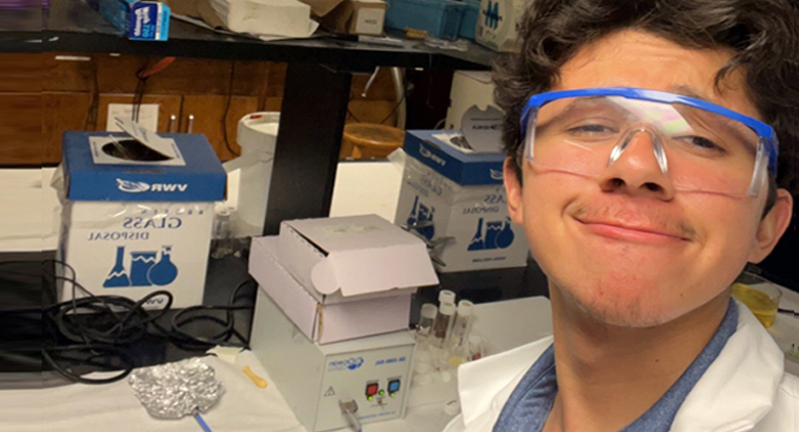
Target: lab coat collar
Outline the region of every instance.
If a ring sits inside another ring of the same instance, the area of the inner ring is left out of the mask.
[[[722,431],[749,431],[772,410],[784,371],[784,355],[774,340],[746,306],[738,302],[739,317],[737,330],[729,339],[723,350],[707,370],[683,403],[672,424],[672,432],[705,430]]]
[[[745,305],[738,302],[739,319],[736,331],[729,339],[719,355],[706,371],[688,395],[675,417],[671,427],[671,432],[716,431],[729,431],[742,432],[750,430],[772,409],[784,371],[784,359],[782,351]],[[470,423],[488,412],[492,412],[494,418],[498,416],[511,393],[531,366],[553,341],[553,336],[461,366],[458,371],[459,390],[464,424],[468,431]]]
[[[549,336],[535,342],[515,348],[506,352],[484,358],[479,361],[461,365],[458,370],[458,384],[464,424],[468,427],[471,422],[484,413],[489,412],[494,412],[498,415],[511,393],[527,371],[535,361],[553,342],[553,337]]]

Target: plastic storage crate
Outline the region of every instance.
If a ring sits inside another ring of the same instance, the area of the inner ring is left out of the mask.
[[[459,33],[459,37],[472,40],[475,39],[476,30],[481,4],[480,0],[462,0],[461,2],[463,9],[463,14]]]
[[[449,0],[389,0],[385,18],[386,27],[403,30],[407,27],[420,30],[425,30],[433,37],[452,40],[457,39],[460,33],[462,16],[465,8],[460,2]]]

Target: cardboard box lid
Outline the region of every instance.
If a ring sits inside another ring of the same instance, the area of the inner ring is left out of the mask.
[[[358,296],[359,301],[349,303],[323,304],[295,279],[278,260],[279,240],[277,236],[252,238],[250,259],[248,265],[249,272],[259,284],[259,289],[264,291],[309,339],[321,344],[407,329],[410,311],[411,295],[383,297]]]
[[[63,161],[68,199],[78,201],[151,201],[174,202],[205,202],[220,201],[224,199],[226,183],[226,174],[219,160],[203,134],[162,134],[162,138],[172,139],[172,150],[177,157],[166,161],[154,162],[138,161],[132,162],[103,153],[104,143],[131,139],[129,135],[122,133],[94,132],[90,133],[66,131],[63,136]]]
[[[281,223],[281,236],[284,229],[293,230],[317,249],[323,255],[311,270],[311,279],[315,290],[324,295],[330,295],[340,290],[343,296],[352,296],[384,291],[434,285],[438,284],[438,279],[424,243],[420,239],[376,215],[313,219],[285,221]]]
[[[447,178],[461,185],[480,185],[503,184],[503,164],[507,156],[503,152],[489,153],[467,152],[455,147],[448,139],[453,135],[448,135],[446,131],[436,130],[411,130],[406,132],[406,136],[403,148],[406,153]]]

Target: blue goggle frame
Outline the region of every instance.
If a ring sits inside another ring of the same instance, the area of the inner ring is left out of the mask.
[[[673,104],[677,103],[715,113],[737,121],[748,127],[758,135],[768,154],[768,170],[773,176],[777,176],[777,163],[779,152],[779,143],[773,128],[766,123],[713,103],[679,94],[647,89],[619,87],[608,87],[606,88],[593,88],[548,92],[532,95],[526,103],[522,111],[520,122],[522,137],[526,137],[529,118],[532,111],[552,101],[566,98],[590,96],[620,96],[625,98]]]

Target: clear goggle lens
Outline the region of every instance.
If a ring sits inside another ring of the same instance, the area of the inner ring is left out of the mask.
[[[720,114],[678,103],[667,103],[627,98],[620,96],[583,96],[558,99],[532,110],[529,117],[524,149],[526,159],[541,167],[584,176],[597,177],[610,166],[631,155],[635,146],[650,145],[652,162],[672,183],[674,189],[735,195],[757,195],[765,183],[768,159],[765,153],[764,144],[756,132],[739,121]]]

